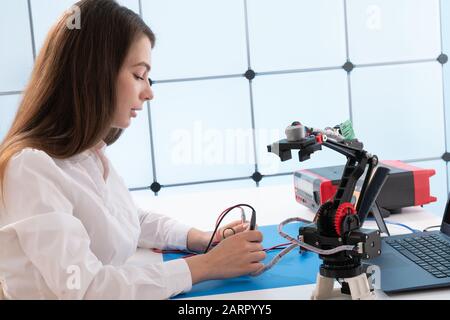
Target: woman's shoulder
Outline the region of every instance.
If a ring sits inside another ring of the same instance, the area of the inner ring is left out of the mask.
[[[41,150],[33,148],[24,148],[13,155],[10,159],[5,170],[4,183],[5,193],[15,193],[18,191],[31,194],[38,193],[43,189],[53,190],[57,189],[60,191],[66,186],[68,182],[66,173],[49,154]],[[15,199],[15,194],[11,196]]]
[[[18,177],[22,177],[22,179],[26,179],[26,177],[32,175],[36,175],[36,173],[46,173],[46,176],[59,176],[61,172],[61,168],[57,163],[57,159],[53,158],[43,150],[27,147],[13,154],[8,163],[6,169],[6,175],[11,175]]]
[[[41,150],[29,147],[27,147],[17,152],[11,157],[10,162],[13,163],[18,163],[27,164],[25,163],[34,164],[38,164],[42,162],[45,163],[54,163],[54,159],[51,157],[45,152]]]
[[[57,208],[62,212],[68,212],[64,209],[70,210],[70,204],[67,199],[71,195],[67,177],[51,156],[42,150],[27,147],[15,153],[10,159],[7,165],[3,182],[3,193],[4,205],[0,212],[7,212],[14,221],[28,217],[43,209],[46,213],[51,208]]]

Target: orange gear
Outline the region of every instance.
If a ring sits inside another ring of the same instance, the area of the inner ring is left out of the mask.
[[[345,217],[346,216],[352,214],[356,214],[356,211],[353,205],[353,204],[346,202],[347,203],[343,203],[337,208],[335,216],[335,230],[338,235],[341,236],[341,226],[342,222]]]

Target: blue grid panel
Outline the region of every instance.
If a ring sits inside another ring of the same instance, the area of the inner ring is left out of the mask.
[[[443,52],[450,56],[450,1],[446,0],[441,0],[441,24],[442,38],[443,46],[442,44]]]
[[[0,142],[3,140],[6,134],[9,130],[15,117],[20,101],[21,95],[8,95],[6,96],[0,96]]]
[[[250,179],[242,180],[225,181],[209,183],[203,183],[191,185],[186,185],[178,186],[163,188],[158,193],[158,197],[162,197],[166,196],[200,192],[212,192],[216,191],[220,192],[226,190],[233,190],[242,189],[255,188],[256,185],[254,181]]]
[[[253,175],[254,169],[254,150],[252,140],[249,83],[244,77],[234,79],[221,79],[158,84],[154,85],[155,98],[151,105],[157,179],[160,184],[169,184],[240,177]]]
[[[256,77],[253,81],[253,88],[256,135],[256,146],[259,171],[264,174],[275,174],[295,171],[300,169],[345,164],[346,158],[342,155],[325,147],[320,151],[311,155],[311,159],[300,163],[298,157],[298,152],[293,151],[291,160],[281,163],[279,157],[272,153],[267,153],[267,145],[286,137],[284,131],[293,121],[299,121],[304,125],[321,129],[341,123],[350,118],[348,102],[347,76],[343,69],[338,70],[278,75],[271,75]]]
[[[448,56],[450,56],[450,1],[446,0],[442,0],[441,3],[442,42],[443,52]],[[446,121],[447,147],[447,151],[450,150],[450,61],[443,65],[444,79],[444,84],[443,82],[444,89]]]
[[[349,44],[350,60],[356,64],[372,63],[421,59],[436,58],[441,52],[440,40],[439,11],[439,0],[347,0]]]
[[[114,167],[118,173],[123,179],[128,188],[134,188],[147,187],[151,185],[153,181],[152,161],[148,119],[148,110],[145,106],[143,111],[139,112],[137,118],[131,120],[129,128],[125,130],[121,137],[112,145],[107,148],[107,154]]]
[[[437,201],[423,206],[425,210],[433,213],[439,216],[443,215],[446,203],[447,197],[447,172],[446,163],[441,160],[432,160],[434,161],[429,161],[411,162],[410,164],[421,168],[428,169],[434,169],[436,172],[436,174],[430,178],[430,192],[431,196],[437,197]]]
[[[421,159],[441,156],[445,149],[445,142],[443,113],[442,70],[441,65],[436,62],[402,65],[354,69],[352,75],[353,119],[356,132],[365,144],[366,149],[373,154],[377,154],[380,159],[391,160],[404,160]]]
[[[313,1],[301,0],[284,0],[280,1],[264,0],[248,0],[248,13],[251,66],[256,72],[268,71],[333,66],[339,66],[344,64],[346,60],[345,39],[345,26],[343,1],[317,0]]]
[[[31,72],[33,64],[33,57],[31,36],[27,2],[26,0],[18,0],[14,1],[2,1],[0,12],[0,41],[1,45],[0,54],[0,92],[17,91],[21,91],[25,86]]]
[[[33,21],[34,33],[37,53],[40,50],[51,27],[57,22],[59,17],[67,10],[78,1],[70,0],[31,0]],[[139,4],[138,0],[120,0],[119,3],[128,7],[137,13],[139,13]],[[83,22],[83,18],[81,15],[81,27]]]
[[[244,74],[248,67],[245,34],[245,21],[244,2],[240,0],[168,0],[164,1],[156,0],[144,0],[142,4],[143,17],[155,33],[157,38],[153,56],[154,65],[152,75],[155,80],[172,79],[231,74]]]

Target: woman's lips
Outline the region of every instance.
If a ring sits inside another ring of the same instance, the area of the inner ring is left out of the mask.
[[[135,118],[137,117],[137,111],[143,110],[141,109],[132,109],[131,112],[131,116]]]

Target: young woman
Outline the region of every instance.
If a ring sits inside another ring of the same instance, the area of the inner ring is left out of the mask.
[[[261,245],[262,235],[259,231],[249,231],[243,223],[235,222],[224,227],[215,236],[219,244],[207,253],[163,263],[145,263],[139,266],[127,262],[136,252],[137,248],[182,249],[204,252],[212,234],[188,227],[167,217],[142,210],[136,207],[127,188],[104,154],[105,147],[115,142],[145,102],[154,98],[151,86],[147,80],[151,65],[151,50],[155,43],[155,36],[139,16],[112,0],[83,0],[76,4],[80,10],[81,29],[68,28],[69,13],[63,16],[51,30],[39,55],[12,127],[0,146],[0,180],[1,184],[0,225],[0,280],[6,298],[30,299],[164,299],[189,290],[193,284],[210,279],[220,279],[250,274],[263,266],[260,261],[266,257]],[[225,238],[224,230],[232,234]]]

